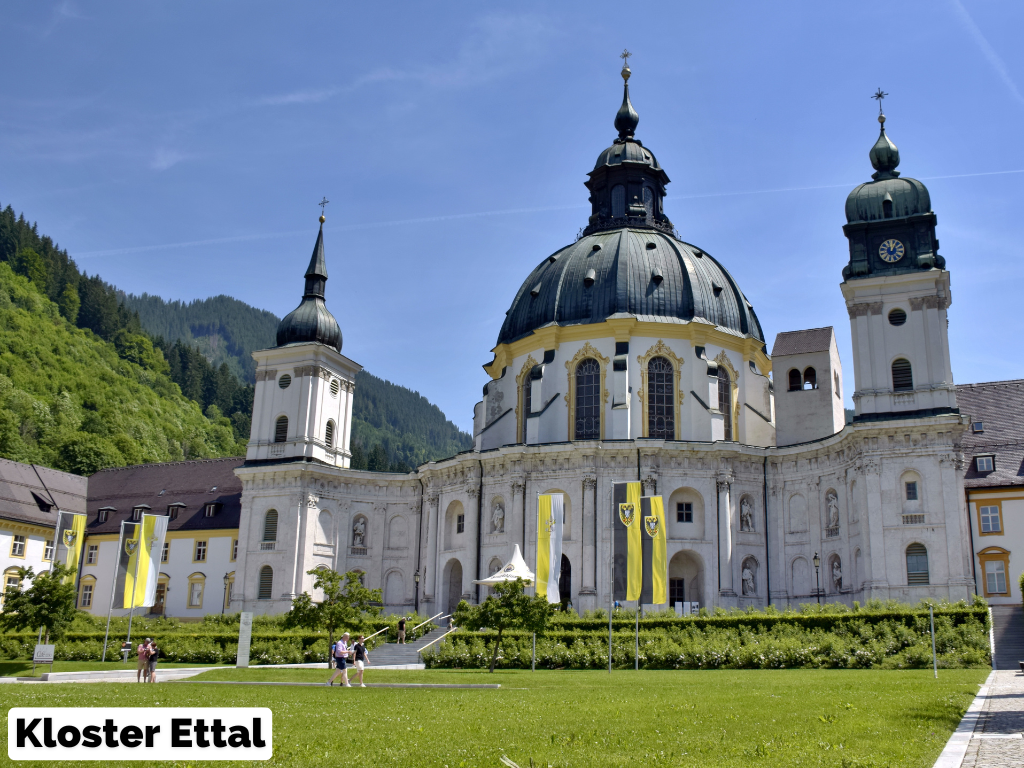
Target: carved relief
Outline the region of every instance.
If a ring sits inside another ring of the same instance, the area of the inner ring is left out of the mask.
[[[504,501],[499,497],[495,497],[492,501],[492,505],[491,524],[493,533],[504,533],[505,518]]]
[[[366,521],[364,517],[358,515],[353,522],[352,535],[352,547],[366,547]]]
[[[826,519],[828,528],[837,528],[840,522],[838,498],[836,491],[830,489],[826,495]]]
[[[744,496],[740,504],[740,531],[755,531],[753,505],[749,496]]]
[[[758,565],[756,559],[752,557],[748,557],[742,562],[741,573],[741,590],[743,596],[756,596],[757,592],[757,571]]]

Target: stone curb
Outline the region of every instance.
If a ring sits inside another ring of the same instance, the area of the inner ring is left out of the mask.
[[[990,686],[993,682],[995,675],[994,669],[979,690],[960,723],[950,738],[932,768],[960,768],[966,755],[967,750],[982,713],[989,694]]]

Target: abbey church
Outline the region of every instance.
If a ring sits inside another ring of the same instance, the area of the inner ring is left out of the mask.
[[[565,511],[560,587],[562,602],[581,612],[610,605],[612,483],[640,480],[647,495],[663,495],[667,514],[670,602],[740,608],[825,601],[968,599],[979,590],[965,482],[971,464],[961,448],[970,423],[953,382],[947,334],[950,281],[936,236],[936,219],[925,184],[899,175],[900,155],[879,115],[880,133],[869,154],[874,173],[848,195],[843,226],[849,257],[834,264],[852,327],[855,417],[846,424],[840,357],[832,327],[783,332],[769,345],[750,299],[712,252],[686,241],[663,211],[670,176],[636,134],[639,118],[629,98],[629,66],[625,66],[623,102],[613,121],[617,136],[586,176],[592,212],[576,241],[543,255],[517,291],[497,337],[481,401],[474,407],[474,450],[400,474],[349,470],[352,402],[357,364],[342,353],[342,331],[327,307],[327,262],[322,217],[299,306],[279,324],[276,347],[258,352],[251,436],[246,457],[101,470],[66,498],[89,514],[79,607],[106,614],[120,523],[146,513],[170,516],[155,612],[184,617],[223,612],[285,613],[296,595],[312,589],[311,568],[360,571],[367,586],[382,588],[386,611],[434,615],[487,596],[473,581],[495,572],[518,543],[531,569],[536,561],[537,495],[564,493]],[[44,528],[45,513],[25,503],[24,526]],[[42,551],[46,531],[27,536]]]

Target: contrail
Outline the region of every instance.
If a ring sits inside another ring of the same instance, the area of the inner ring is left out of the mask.
[[[972,36],[991,66],[995,69],[1000,78],[1018,102],[1024,103],[1024,98],[1018,89],[1001,57],[989,43],[966,9],[959,0],[951,0],[951,4],[956,14]]]
[[[413,218],[398,220],[331,226],[331,232],[362,230],[394,226],[438,222],[494,216],[581,209],[589,208],[586,204],[517,208]],[[309,233],[309,229],[231,236],[218,238],[83,252],[76,255],[76,259],[119,255],[232,243],[300,236]],[[859,182],[847,182],[837,184],[695,194],[671,196],[669,201],[806,191],[855,187]],[[940,180],[1024,173],[1024,169],[920,177],[921,180]]]

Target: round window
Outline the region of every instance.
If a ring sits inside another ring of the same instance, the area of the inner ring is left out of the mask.
[[[291,377],[289,374],[285,374],[280,377],[278,382],[281,389],[286,389],[290,385],[291,381]]]
[[[906,323],[907,317],[906,313],[904,310],[897,308],[889,312],[888,319],[890,324],[894,326],[901,326]]]
[[[330,391],[332,396],[337,397],[339,393],[340,385],[339,380],[335,379],[331,381],[330,387]]]

